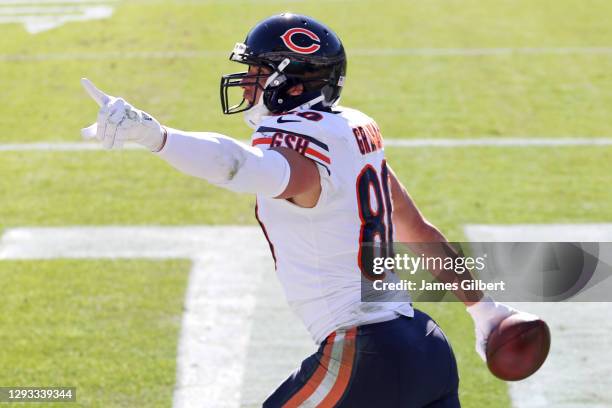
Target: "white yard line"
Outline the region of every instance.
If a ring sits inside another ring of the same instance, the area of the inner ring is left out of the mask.
[[[269,249],[257,227],[73,227],[68,228],[20,228],[7,230],[0,241],[0,260],[75,258],[79,259],[100,258],[189,259],[193,260],[186,297],[178,349],[176,382],[173,406],[177,408],[201,406],[205,400],[207,406],[223,408],[239,408],[258,284],[264,272],[273,273]]]
[[[545,408],[549,407],[570,408],[602,408],[612,406],[612,397],[609,391],[612,387],[612,354],[610,350],[612,343],[609,335],[612,330],[611,303],[591,303],[551,302],[549,303],[522,303],[512,304],[516,308],[539,315],[549,324],[552,336],[551,351],[546,362],[538,372],[526,380],[509,383],[510,394],[515,408]],[[612,223],[605,224],[568,224],[484,225],[469,225],[465,227],[466,237],[473,242],[586,242],[591,241],[612,242]]]
[[[385,145],[389,147],[412,148],[428,147],[449,148],[474,147],[561,147],[584,146],[612,146],[612,138],[580,138],[576,137],[568,138],[495,138],[484,137],[480,138],[458,139],[437,139],[433,138],[403,139],[385,139]],[[63,142],[42,142],[38,143],[16,143],[0,144],[0,152],[24,152],[47,151],[99,151],[104,150],[99,144],[82,142],[67,143]],[[126,144],[124,150],[143,150],[140,146],[132,144]]]
[[[528,47],[506,48],[369,48],[349,50],[349,56],[356,57],[388,56],[439,57],[475,57],[524,55],[528,56],[549,55],[612,55],[612,47],[596,47],[585,46],[581,47]],[[120,59],[198,59],[211,57],[228,56],[228,50],[178,50],[174,51],[136,51],[114,52],[94,52],[52,53],[28,54],[24,53],[14,54],[0,54],[0,61],[35,61],[58,60],[97,60]]]

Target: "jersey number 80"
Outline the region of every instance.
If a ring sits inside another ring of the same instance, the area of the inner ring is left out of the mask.
[[[358,262],[362,275],[370,280],[384,279],[384,274],[373,274],[373,257],[387,257],[392,256],[393,225],[392,220],[392,205],[389,192],[388,171],[385,159],[381,165],[380,173],[370,164],[364,166],[357,178],[356,185],[358,207],[361,224],[359,243]]]

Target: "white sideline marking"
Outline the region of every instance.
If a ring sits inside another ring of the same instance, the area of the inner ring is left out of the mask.
[[[358,57],[385,56],[442,57],[475,57],[498,56],[529,55],[533,56],[544,55],[612,55],[612,47],[595,47],[586,46],[582,47],[528,47],[506,48],[382,48],[355,49],[349,51],[349,56]],[[0,54],[0,61],[35,61],[58,60],[97,60],[120,59],[197,59],[229,55],[227,50],[179,50],[177,51],[154,51],[96,52],[26,54]],[[16,4],[10,2],[4,4]]]
[[[582,46],[578,47],[509,47],[487,48],[393,48],[355,49],[348,55],[367,56],[450,56],[468,57],[491,56],[524,55],[559,55],[580,54],[584,55],[599,54],[612,54],[612,47],[599,47]]]
[[[179,408],[201,406],[205,400],[206,406],[234,408],[239,407],[255,304],[257,285],[265,270],[273,271],[268,248],[259,229],[255,227],[74,227],[70,228],[19,228],[7,230],[0,240],[0,260],[74,258],[81,259],[102,258],[189,259],[193,260],[186,297],[177,357],[177,376],[172,406]]]
[[[480,138],[460,139],[441,139],[431,138],[409,139],[385,139],[384,144],[391,147],[470,147],[474,146],[491,147],[557,147],[580,146],[605,146],[612,145],[612,138],[579,138],[575,137],[569,138],[535,138],[503,137],[499,138],[485,137]]]
[[[45,141],[40,143],[28,143],[6,144],[0,144],[0,152],[45,151],[97,151],[104,150],[101,145],[93,143],[77,142],[73,143],[53,142],[46,143]],[[127,144],[122,148],[125,150],[145,150],[138,145],[132,144]]]
[[[612,330],[611,307],[610,303],[588,303],[554,302],[524,303],[512,304],[516,308],[539,315],[550,325],[552,339],[552,344],[548,359],[538,372],[526,380],[509,383],[510,395],[515,408],[545,408],[549,407],[570,408],[602,408],[612,406],[612,397],[609,391],[612,387],[612,355],[609,350],[612,345],[609,335]],[[470,242],[587,242],[591,241],[612,242],[612,222],[602,224],[555,224],[495,225],[469,225],[465,227],[465,234]]]
[[[63,0],[51,1],[28,1],[0,0],[0,24],[17,23],[21,23],[30,34],[35,34],[55,28],[69,22],[83,21],[108,18],[113,14],[113,7],[105,3],[105,0],[96,1],[96,4],[90,1],[76,0],[65,2]]]
[[[561,147],[584,146],[612,146],[612,138],[484,138],[456,139],[428,139],[424,138],[414,139],[385,139],[385,145],[389,147],[412,148],[430,147],[443,148],[482,147]],[[69,143],[59,142],[42,142],[40,143],[28,143],[0,144],[0,152],[41,151],[99,151],[104,150],[99,144],[82,142]],[[124,150],[145,150],[139,146],[132,144],[124,145]]]
[[[223,57],[228,55],[228,52],[222,51],[128,51],[124,52],[107,52],[91,53],[87,52],[71,53],[22,54],[0,54],[0,61],[40,61],[63,60],[94,60],[123,59],[127,60],[134,59],[194,59],[212,57]]]

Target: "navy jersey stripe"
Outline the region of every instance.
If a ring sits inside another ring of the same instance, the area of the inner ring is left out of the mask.
[[[317,164],[323,167],[324,167],[328,174],[329,175],[331,175],[331,172],[329,168],[325,163],[324,165],[321,161],[314,161],[317,159],[314,159],[310,157],[307,157],[312,160]]]
[[[262,126],[255,131],[260,133],[269,132],[279,132],[293,135],[301,137],[318,146],[327,151],[329,151],[328,145],[310,136],[298,133],[284,129],[270,127]]]

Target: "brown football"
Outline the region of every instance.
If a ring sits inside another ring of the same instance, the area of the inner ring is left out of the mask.
[[[551,342],[550,330],[544,321],[533,315],[522,313],[517,313],[503,320],[488,337],[486,352],[488,369],[498,378],[508,381],[517,381],[528,377],[537,371],[547,358]]]

